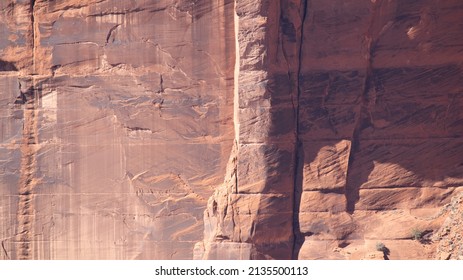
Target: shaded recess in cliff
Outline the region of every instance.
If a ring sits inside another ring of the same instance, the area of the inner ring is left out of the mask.
[[[18,70],[15,65],[14,63],[6,61],[0,60],[0,71],[16,71]]]
[[[372,2],[344,1],[337,4],[314,0],[307,13],[311,20],[306,21],[302,54],[302,92],[300,100],[299,131],[304,150],[303,187],[299,217],[300,230],[305,237],[298,258],[362,259],[375,257],[374,244],[379,241],[384,242],[390,250],[389,259],[432,258],[436,244],[418,244],[410,239],[411,227],[436,232],[443,220],[439,210],[461,189],[463,178],[461,147],[462,137],[461,115],[456,108],[461,105],[461,70],[460,46],[455,45],[455,25],[461,24],[461,8],[455,0],[439,5],[431,2],[376,1]],[[445,37],[440,30],[449,30]],[[406,226],[396,222],[401,220]]]
[[[304,41],[304,25],[307,19],[307,13],[309,0],[301,0],[301,7],[300,11],[302,20],[301,24],[298,55],[299,55],[298,61],[299,61],[297,73],[297,99],[295,108],[296,124],[295,131],[296,135],[295,154],[295,158],[296,158],[294,171],[295,171],[294,179],[293,220],[293,228],[294,236],[292,254],[292,259],[297,259],[299,254],[300,249],[303,243],[304,235],[300,230],[299,215],[299,211],[301,204],[302,192],[303,166],[305,158],[303,143],[299,137],[299,126],[300,104],[300,98],[302,89],[301,86],[301,77],[302,79],[301,71],[302,67],[301,63],[302,59],[302,52]]]

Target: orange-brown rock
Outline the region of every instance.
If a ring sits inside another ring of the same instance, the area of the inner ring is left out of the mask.
[[[308,1],[307,19],[304,23],[301,56],[301,84],[299,127],[298,133],[304,152],[297,155],[303,158],[301,203],[299,207],[300,241],[299,258],[330,258],[353,259],[366,258],[376,242],[383,242],[389,250],[388,259],[419,259],[434,258],[436,244],[430,241],[431,237],[443,224],[442,208],[462,186],[461,144],[463,128],[459,111],[462,99],[458,93],[462,87],[460,76],[462,72],[459,40],[452,25],[461,21],[462,10],[457,0],[438,4],[431,1],[410,2],[398,1],[340,1],[335,3],[327,1]],[[412,240],[413,231],[419,232],[419,240]],[[341,247],[342,256],[331,251],[337,247]]]
[[[203,238],[203,213],[205,205],[215,186],[222,182],[233,141],[233,88],[234,58],[233,1],[205,1],[195,4],[191,1],[124,1],[68,0],[44,1],[9,0],[0,2],[0,100],[2,109],[0,113],[0,238],[2,242],[1,257],[7,259],[192,259],[195,243]]]
[[[463,193],[461,193],[452,198],[451,202],[444,207],[444,211],[448,214],[446,219],[438,232],[433,237],[433,241],[438,244],[436,255],[435,258],[442,260],[447,260],[451,259],[456,260],[463,260],[463,234],[462,236],[463,228]]]
[[[126,1],[110,0],[5,0],[0,3],[0,253],[2,259],[434,259],[462,259],[461,193],[463,185],[463,74],[462,40],[463,7],[458,0],[437,1],[363,0],[199,0]]]

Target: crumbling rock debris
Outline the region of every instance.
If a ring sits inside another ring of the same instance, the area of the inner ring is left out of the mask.
[[[433,237],[433,241],[438,243],[437,251],[436,255],[436,259],[447,260],[451,259],[456,260],[463,260],[463,238],[462,234],[463,230],[463,193],[461,193],[453,197],[450,203],[446,205],[445,209],[448,215],[441,228]]]

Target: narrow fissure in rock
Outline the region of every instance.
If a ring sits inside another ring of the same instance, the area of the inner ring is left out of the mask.
[[[304,25],[307,16],[308,0],[301,0],[300,6],[302,11],[301,20],[300,36],[298,50],[298,64],[296,76],[296,81],[297,93],[294,111],[295,113],[295,165],[294,172],[293,217],[293,238],[292,259],[298,259],[298,253],[303,241],[303,237],[300,230],[299,217],[299,213],[302,191],[302,171],[304,163],[303,158],[300,154],[303,150],[302,142],[299,138],[299,105],[301,93],[302,90],[300,85],[301,81],[302,53],[304,38]]]
[[[351,139],[351,146],[348,161],[346,175],[345,193],[346,199],[346,212],[352,214],[355,210],[355,205],[360,197],[359,192],[361,182],[358,182],[357,178],[353,175],[352,168],[355,160],[355,156],[359,149],[361,131],[370,125],[370,121],[368,109],[368,95],[371,86],[373,58],[375,49],[376,34],[374,34],[373,27],[375,23],[376,14],[381,5],[380,1],[374,4],[370,25],[364,38],[366,51],[366,67],[363,90],[360,95],[359,108],[357,117]]]
[[[32,35],[31,42],[31,48],[33,64],[32,72],[22,77],[23,81],[28,84],[24,90],[20,85],[21,94],[24,98],[23,109],[23,123],[22,140],[20,149],[21,153],[20,176],[18,191],[18,224],[17,233],[18,237],[17,258],[21,260],[32,259],[31,253],[33,224],[34,215],[33,196],[34,187],[37,183],[36,174],[36,150],[38,142],[37,124],[38,120],[38,114],[37,110],[38,104],[35,80],[33,76],[35,72],[35,49],[36,45],[35,22],[34,14],[35,8],[35,0],[31,0],[30,4],[31,22],[31,31]]]

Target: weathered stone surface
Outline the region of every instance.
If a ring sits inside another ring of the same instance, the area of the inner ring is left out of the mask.
[[[1,141],[0,170],[1,222],[2,258],[21,259],[192,259],[194,246],[203,236],[203,211],[214,187],[222,181],[233,141],[233,78],[234,56],[233,2],[149,1],[19,1],[11,0],[0,3],[0,63]]]
[[[304,142],[303,149],[302,148],[298,155],[305,163],[302,171],[304,175],[302,185],[304,191],[321,190],[325,191],[342,189],[345,187],[350,149],[350,141],[345,140],[322,141]]]
[[[251,244],[252,249],[245,258],[258,259],[292,259],[294,237],[293,228],[296,155],[297,100],[298,92],[297,84],[299,67],[300,35],[303,14],[302,1],[294,0],[277,2],[266,0],[257,2],[235,1],[235,20],[236,44],[238,53],[235,71],[235,129],[236,149],[229,161],[229,169],[231,174],[209,200],[209,206],[205,213],[205,225],[213,224],[205,227],[204,252],[199,258],[207,258],[218,255],[216,243],[229,243],[242,242]],[[237,211],[236,207],[248,199],[261,199],[255,194],[264,194],[266,199],[273,200],[286,197],[287,202],[276,207],[268,208],[263,214],[259,203],[248,203],[249,214]]]
[[[308,1],[308,20],[304,21],[301,61],[301,86],[299,124],[299,134],[303,147],[301,175],[301,194],[299,212],[299,258],[365,259],[374,249],[364,245],[354,245],[360,242],[384,242],[390,251],[389,258],[411,259],[433,258],[436,245],[433,241],[419,247],[410,237],[413,226],[419,228],[429,235],[438,230],[443,221],[441,209],[462,186],[461,153],[461,114],[460,109],[461,69],[460,62],[461,40],[454,35],[450,22],[461,24],[456,15],[462,13],[461,6],[455,0],[439,5],[431,1],[412,2],[394,1]],[[345,209],[351,220],[343,218],[342,195],[345,199]],[[338,149],[344,142],[347,149]],[[408,249],[402,251],[395,243]],[[444,27],[452,30],[442,33]],[[411,213],[422,213],[418,217]]]
[[[0,2],[0,256],[4,259],[389,259],[461,258],[461,192],[463,185],[462,40],[463,8],[459,1],[259,0],[164,0],[128,1],[106,0],[8,0]],[[380,253],[374,246],[379,242],[388,248]],[[419,230],[420,239],[411,238]]]
[[[451,259],[454,260],[463,260],[463,245],[462,247],[463,239],[462,233],[463,225],[463,205],[462,201],[463,197],[463,193],[459,194],[454,196],[451,201],[444,209],[447,215],[447,217],[440,229],[433,237],[433,241],[438,243],[436,255],[435,253],[434,259],[447,260]]]

